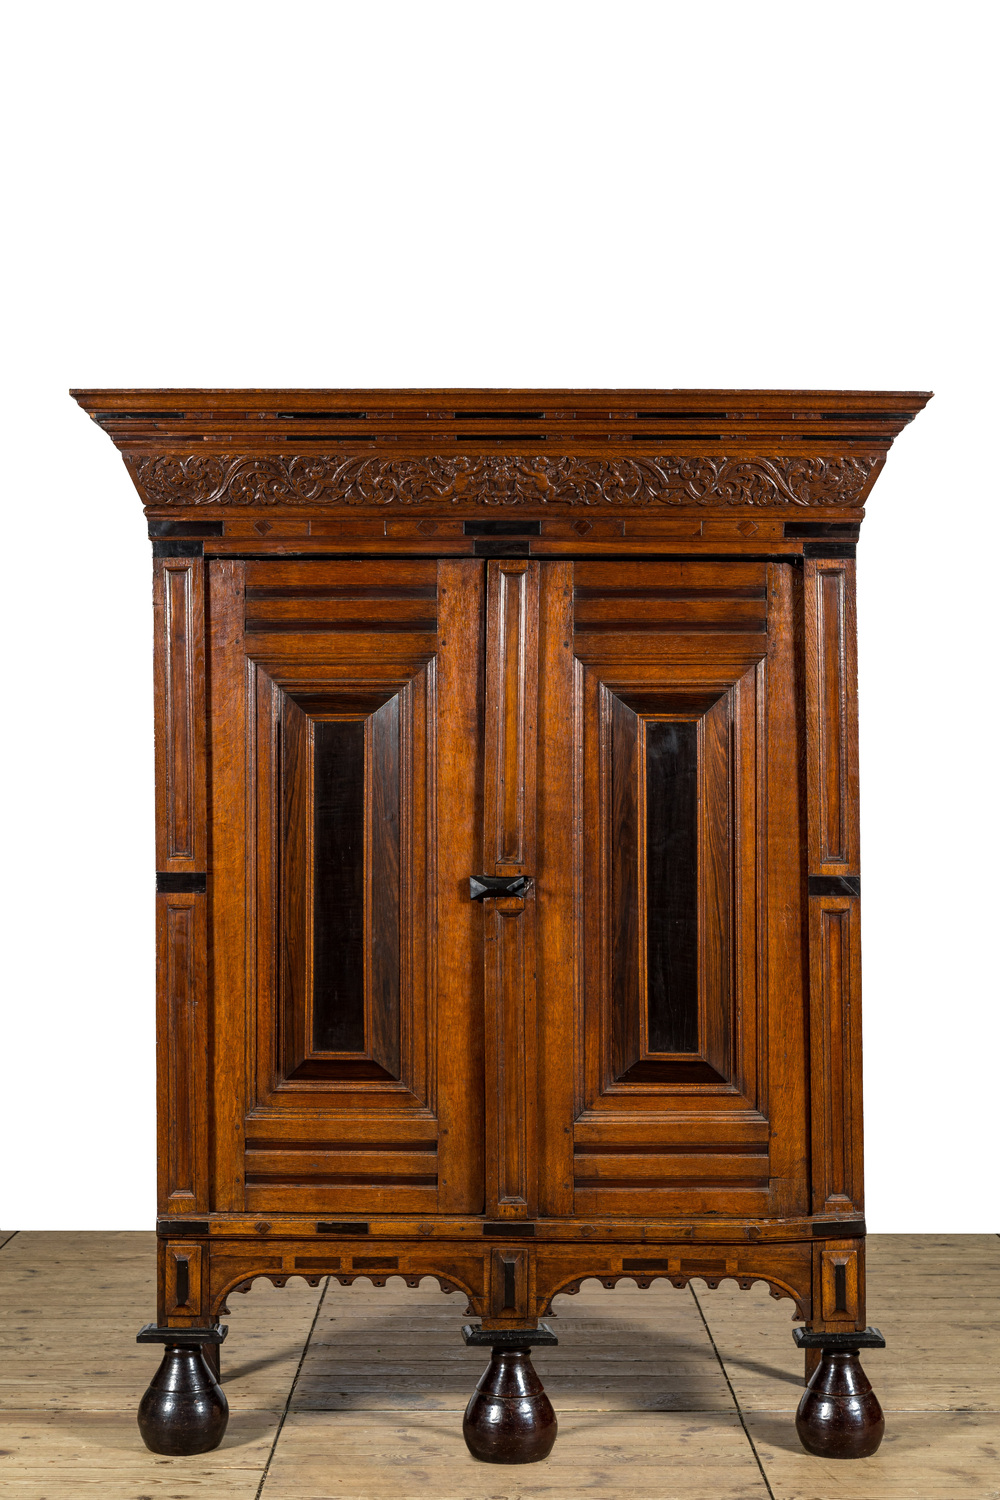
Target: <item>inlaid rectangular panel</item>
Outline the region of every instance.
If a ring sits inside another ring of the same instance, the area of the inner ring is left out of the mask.
[[[809,898],[810,1026],[812,1049],[812,1138],[814,1211],[859,1212],[863,1209],[863,1174],[861,1124],[861,1080],[860,1059],[861,1029],[859,900],[851,897],[817,896]]]
[[[698,1051],[698,812],[699,808],[698,729],[696,722],[652,720],[645,723],[643,733],[645,809],[645,889],[648,1050],[653,1053],[681,1053]]]
[[[154,564],[154,715],[157,770],[156,785],[156,869],[173,872],[203,871],[206,867],[205,816],[205,728],[204,563],[198,558],[157,559]]]
[[[804,566],[807,758],[809,789],[809,870],[811,874],[844,874],[858,871],[858,761],[857,740],[855,563],[850,559],[806,559]]]
[[[840,1320],[853,1325],[859,1316],[860,1294],[860,1256],[856,1249],[822,1251],[820,1255],[820,1271],[821,1291],[819,1315],[825,1322],[834,1323]]]
[[[284,1065],[287,1077],[398,1077],[400,1058],[400,1002],[403,960],[413,913],[401,906],[401,851],[406,832],[402,809],[412,807],[411,756],[403,753],[413,736],[413,703],[426,697],[422,673],[395,692],[356,685],[341,693],[279,693],[280,747],[282,876],[278,894],[278,925],[281,954],[281,1031],[285,1040]]]
[[[695,718],[695,698],[688,694],[615,692],[602,684],[599,703],[606,720],[604,780],[606,784],[609,935],[614,1078],[621,1083],[718,1082],[730,1076],[732,1027],[733,855],[731,835],[734,763],[731,751],[734,705],[732,692],[702,693],[705,711]]]
[[[312,993],[312,1045],[314,1052],[360,1052],[365,1046],[365,723],[361,720],[335,720],[312,725],[313,788],[312,917],[313,952]],[[398,908],[398,889],[393,904]]]
[[[186,1212],[204,1211],[208,1206],[207,1139],[200,1103],[205,1093],[207,1068],[205,896],[191,893],[157,895],[157,1055],[158,1061],[159,1203],[161,1211]]]

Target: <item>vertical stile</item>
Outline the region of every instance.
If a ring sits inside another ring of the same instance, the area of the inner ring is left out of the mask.
[[[804,563],[808,838],[810,1002],[812,1053],[813,1210],[848,1212],[863,1208],[860,1101],[860,899],[854,892],[859,889],[855,562],[846,558],[807,558]]]
[[[493,876],[535,875],[539,564],[507,560],[488,563],[487,590],[484,826],[484,872]],[[531,888],[523,897],[485,900],[485,1003],[487,1212],[502,1217],[523,1217],[536,1213],[537,1187],[534,1168],[536,1126],[535,893]]]

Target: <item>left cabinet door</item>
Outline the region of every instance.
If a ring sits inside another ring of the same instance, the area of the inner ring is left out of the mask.
[[[207,567],[209,867],[213,1208],[266,1214],[477,1213],[483,1211],[482,933],[467,885],[480,864],[483,568],[472,561],[214,561]]]

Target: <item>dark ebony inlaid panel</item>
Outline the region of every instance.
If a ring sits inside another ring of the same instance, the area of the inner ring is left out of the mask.
[[[655,1053],[696,1052],[698,1048],[698,733],[696,723],[649,720],[645,725],[647,993],[649,1051]]]
[[[314,726],[313,1015],[313,1048],[317,1051],[363,1051],[365,1044],[364,967],[365,721],[318,721]]]

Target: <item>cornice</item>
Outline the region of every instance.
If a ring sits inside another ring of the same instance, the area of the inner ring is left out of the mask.
[[[920,392],[561,390],[172,390],[74,391],[74,396],[119,448],[147,507],[272,506],[339,508],[524,506],[541,507],[842,507],[862,507],[894,438],[930,398]]]

